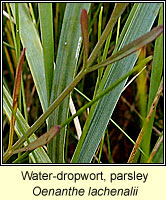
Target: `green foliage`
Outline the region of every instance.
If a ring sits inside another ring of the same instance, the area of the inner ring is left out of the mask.
[[[142,125],[135,116],[137,112],[137,90],[132,94],[127,92],[129,87],[125,91],[128,98],[134,99],[132,103],[135,107],[135,113],[131,113],[131,118],[125,121],[125,125],[132,121],[136,128],[132,136],[128,129],[121,123],[122,117],[115,117],[113,122],[117,129],[122,131],[121,136],[127,135],[123,140],[127,142],[125,148],[127,148],[125,157],[115,154],[119,142],[119,138],[113,134],[108,125],[111,119],[117,111],[116,106],[122,94],[122,91],[127,81],[146,65],[148,65],[146,73],[150,74],[152,63],[152,69],[149,90],[149,97],[147,105],[147,115],[155,98],[162,78],[163,60],[163,48],[163,35],[159,36],[162,31],[162,26],[150,31],[158,19],[158,25],[163,24],[161,3],[89,3],[3,3],[3,8],[9,15],[9,19],[3,16],[3,50],[4,54],[3,63],[3,108],[5,116],[3,123],[3,137],[4,151],[3,162],[14,163],[30,162],[37,163],[80,163],[101,162],[105,163],[116,162],[126,162],[132,149],[131,144],[135,142]],[[163,142],[158,142],[161,137],[152,135],[152,129],[156,124],[156,119],[160,119],[156,128],[162,133],[163,112],[159,101],[159,107],[156,108],[141,145],[140,150],[141,159],[135,158],[136,163],[150,162],[152,154],[153,156],[152,162],[163,163],[161,158],[163,154]],[[12,111],[12,96],[14,84],[14,75],[16,65],[22,48],[26,48],[26,62],[24,62],[21,86],[21,94],[19,100],[19,108],[17,108],[15,129],[14,144],[11,151],[6,150]],[[39,147],[34,150],[18,156],[12,155],[12,151],[17,152],[21,147],[33,142],[37,137],[34,133],[38,130],[38,136],[49,130],[55,125],[60,125],[61,129],[55,138],[48,143],[47,147]],[[147,57],[140,60],[141,66],[134,67],[140,53],[139,49],[147,45]],[[80,124],[83,130],[79,141],[75,129],[76,123],[72,123],[73,118],[78,115]],[[77,111],[79,112],[70,117],[69,106],[70,95],[72,98]],[[82,16],[81,23],[83,28],[82,33],[85,34],[83,44],[81,35],[80,16]],[[89,17],[89,28],[88,30],[86,11],[81,9],[86,9]],[[87,96],[93,99],[86,104]],[[151,42],[156,39],[155,46]],[[133,88],[136,86],[133,80]],[[118,110],[119,115],[122,110]],[[153,151],[157,147],[157,151]],[[8,118],[9,123],[6,123]]]

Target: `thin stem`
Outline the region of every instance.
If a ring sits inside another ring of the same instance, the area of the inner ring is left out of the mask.
[[[120,50],[116,53],[100,63],[88,68],[88,73],[98,69],[105,66],[112,64],[114,62],[118,61],[134,52],[135,52],[144,46],[158,37],[163,31],[163,25],[156,27],[149,32],[140,37],[132,42],[125,46]]]
[[[120,83],[124,80],[129,76],[137,71],[141,68],[145,66],[144,65],[152,59],[152,58],[153,57],[149,56],[136,66],[135,68],[130,71],[125,75],[121,78],[106,89],[97,96],[92,100],[79,109],[75,114],[70,117],[64,122],[60,125],[62,129],[62,127],[66,126],[65,125],[71,122],[75,117],[80,115],[83,111],[90,107],[90,106],[96,102],[112,90]]]
[[[13,38],[14,46],[16,50],[16,55],[18,55],[17,50],[17,46],[15,34],[14,30],[14,26],[12,20],[10,8],[9,3],[6,3],[7,10],[9,14],[9,17],[11,28]]]
[[[88,66],[92,65],[92,64],[96,58],[99,52],[103,45],[110,33],[113,29],[113,28],[117,21],[120,16],[121,16],[128,4],[129,3],[117,3],[113,11],[109,21],[103,33],[100,38],[100,39],[93,50],[88,60]]]
[[[73,89],[85,75],[88,72],[85,70],[79,73],[74,80],[61,94],[49,107],[47,111],[40,116],[36,121],[28,130],[26,133],[27,138],[28,137],[32,135],[45,121],[50,114],[57,108],[64,99]],[[12,155],[11,152],[15,150],[20,146],[26,141],[26,139],[23,135],[13,146],[11,150],[12,151],[8,151],[8,149],[4,154],[3,158],[3,162],[6,162],[10,157]]]

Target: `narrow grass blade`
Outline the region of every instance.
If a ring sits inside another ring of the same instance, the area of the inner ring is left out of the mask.
[[[121,128],[118,124],[111,119],[109,120],[123,133],[134,145],[135,143],[132,139],[132,138],[128,136],[126,132],[122,129]],[[139,152],[143,152],[142,153],[145,157],[145,154],[142,150],[141,148],[137,148],[141,151]]]
[[[13,46],[9,44],[4,41],[3,40],[3,44],[12,49],[15,50],[15,46],[14,48]]]
[[[110,140],[109,136],[108,129],[106,130],[107,136],[107,141],[108,155],[109,163],[113,162],[112,161],[112,158],[110,144]]]
[[[138,76],[136,80],[137,87],[138,103],[141,116],[144,118],[146,117],[146,113],[147,99],[147,88],[148,90],[147,85],[147,72],[146,70]],[[144,46],[141,50],[138,60],[138,62],[144,58],[145,58],[146,50],[146,49]]]
[[[39,8],[40,25],[42,40],[43,51],[44,61],[45,73],[46,81],[46,85],[48,101],[49,102],[51,94],[52,85],[53,79],[53,74],[54,56],[54,48],[53,29],[53,20],[52,7],[52,3],[40,3],[38,4]]]
[[[150,81],[150,85],[148,101],[147,112],[148,113],[154,99],[156,95],[158,88],[160,84],[162,75],[163,67],[163,34],[156,39],[154,50],[154,57],[152,67],[152,69]],[[154,121],[155,111],[154,114],[151,119],[151,122],[150,122],[145,134],[143,138],[142,144],[142,148],[147,155],[149,155],[150,151],[150,147],[152,130],[153,125]],[[160,10],[158,25],[162,25],[163,23],[163,5]],[[146,161],[146,157],[145,159],[142,155],[141,162],[145,163]]]
[[[19,28],[19,8],[17,2],[15,5],[15,12],[16,26],[16,35],[15,33],[16,37],[16,43],[17,47],[16,45],[16,50],[17,54],[16,54],[18,59],[19,59],[20,53],[20,43]]]
[[[102,29],[102,16],[103,10],[103,6],[101,6],[99,15],[98,24],[98,42],[100,40]],[[101,49],[98,55],[98,64],[101,60]],[[108,39],[108,38],[107,37],[107,39]],[[99,73],[99,72],[98,71],[98,73]]]
[[[100,13],[99,13],[98,28],[98,41],[100,40],[101,34],[102,24],[102,20],[103,6],[101,6]],[[98,75],[96,83],[94,93],[94,97],[96,93],[96,91],[97,89],[103,73],[103,70],[105,69],[101,68],[103,69],[98,69]],[[102,50],[100,50],[98,56],[97,60],[99,64],[101,61],[101,56]],[[108,39],[110,38],[110,33],[106,41],[106,44],[108,44]],[[105,44],[104,53],[102,54],[105,54],[106,45]],[[107,45],[107,47],[108,46],[110,45]],[[104,55],[103,56],[104,58]]]
[[[15,34],[14,27],[12,19],[11,14],[9,3],[6,3],[6,5],[9,17],[11,29],[13,38],[13,40],[16,52],[16,55],[18,55],[17,48],[16,49],[17,45]]]
[[[105,133],[101,141],[99,155],[98,160],[98,164],[99,162],[100,164],[102,152],[104,143],[105,135]]]

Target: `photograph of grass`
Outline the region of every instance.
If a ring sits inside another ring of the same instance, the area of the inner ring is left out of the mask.
[[[2,164],[69,163],[116,164],[128,164],[132,163],[141,164],[149,163],[154,164],[164,162],[164,135],[163,131],[164,121],[163,68],[163,2],[136,3],[131,1],[130,3],[118,3],[114,2],[102,3],[55,3],[46,2],[42,3],[2,3],[3,14],[2,23],[2,56],[3,102],[2,151]]]

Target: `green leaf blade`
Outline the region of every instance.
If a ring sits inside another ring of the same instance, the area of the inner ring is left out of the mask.
[[[22,42],[24,48],[26,48],[26,58],[28,62],[33,78],[39,97],[40,101],[43,111],[47,110],[48,104],[47,98],[46,81],[45,75],[44,64],[43,51],[38,32],[37,31],[28,11],[27,5],[24,3],[19,3],[19,22],[21,42]],[[15,8],[14,3],[11,3],[12,11],[15,12]]]
[[[67,3],[62,27],[61,34],[58,49],[56,61],[56,66],[54,72],[54,76],[50,103],[52,103],[61,93],[72,81],[75,75],[76,70],[76,66],[78,58],[79,52],[77,52],[78,44],[81,38],[80,16],[82,8],[88,11],[91,3]],[[66,128],[64,126],[60,131],[56,138],[48,145],[49,154],[51,159],[52,159],[53,163],[64,163],[64,153]],[[48,120],[49,128],[56,124],[61,124],[67,117],[68,113],[69,101],[69,97],[67,97],[60,105],[51,115]]]
[[[157,93],[158,88],[160,84],[162,75],[163,67],[163,34],[156,39],[154,51],[154,57],[152,67],[151,77],[150,82],[150,86],[148,102],[148,106],[147,113],[148,113],[154,99]],[[155,113],[154,111],[154,113],[147,128],[143,138],[142,144],[142,148],[146,153],[148,156],[150,152],[150,147],[152,130],[154,121]],[[163,23],[163,7],[161,7],[160,12],[158,23],[158,25],[162,25]],[[145,162],[147,161],[145,157],[142,156],[141,158],[141,162]]]
[[[44,62],[46,81],[46,85],[48,101],[49,103],[51,93],[53,78],[54,52],[54,48],[53,29],[53,20],[52,7],[52,3],[39,3],[39,11],[40,21],[40,25],[42,40],[43,50]]]

